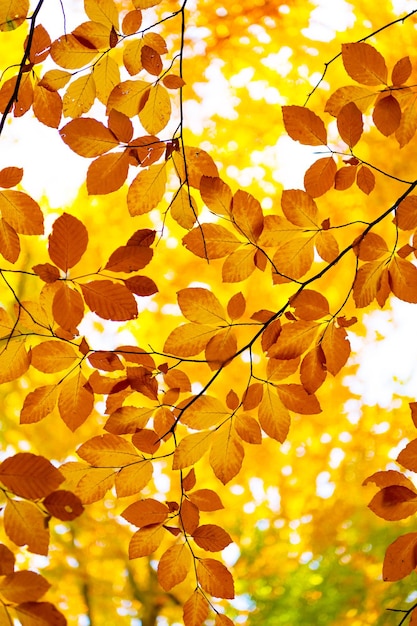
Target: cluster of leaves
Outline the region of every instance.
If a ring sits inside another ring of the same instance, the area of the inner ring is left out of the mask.
[[[406,258],[416,254],[417,209],[416,181],[404,181],[405,191],[372,220],[336,223],[315,200],[331,190],[344,191],[355,183],[368,196],[377,184],[374,169],[353,152],[363,135],[365,114],[372,107],[369,121],[385,138],[394,134],[401,147],[412,139],[416,129],[414,86],[406,86],[413,70],[408,56],[395,63],[389,84],[385,60],[375,48],[363,42],[343,45],[342,58],[347,74],[362,86],[341,87],[329,97],[325,110],[336,118],[339,137],[333,147],[324,121],[307,107],[283,106],[283,121],[289,137],[307,146],[322,146],[332,154],[315,162],[305,173],[304,188],[284,190],[277,213],[266,211],[252,194],[240,189],[233,193],[207,152],[184,143],[182,107],[183,38],[179,50],[172,50],[155,26],[142,28],[142,13],[159,4],[157,0],[133,0],[133,9],[122,14],[113,0],[84,0],[88,20],[54,41],[36,19],[43,1],[29,19],[30,28],[18,74],[4,81],[0,89],[1,130],[10,112],[17,118],[31,111],[40,123],[58,130],[63,141],[74,153],[91,160],[86,177],[88,194],[108,194],[126,186],[127,209],[131,216],[144,216],[160,206],[174,186],[165,211],[186,232],[181,243],[200,263],[212,262],[223,283],[236,284],[265,274],[270,290],[282,289],[276,309],[259,308],[239,290],[224,303],[208,288],[189,286],[177,291],[178,306],[185,322],[174,327],[156,350],[132,345],[97,351],[78,329],[89,311],[114,323],[136,319],[139,299],[159,291],[153,279],[136,273],[152,261],[155,229],[139,228],[96,269],[83,272],[89,235],[81,219],[64,212],[54,222],[47,240],[41,240],[50,260],[24,271],[39,287],[38,299],[21,300],[8,281],[9,266],[0,270],[1,277],[15,299],[14,311],[0,310],[3,346],[0,356],[0,383],[15,381],[36,371],[54,378],[27,393],[20,412],[21,424],[32,424],[57,414],[72,432],[82,426],[102,402],[105,417],[102,431],[77,447],[78,461],[65,461],[56,469],[47,459],[25,452],[6,458],[0,466],[0,480],[6,503],[3,513],[4,530],[11,542],[39,554],[48,554],[48,520],[70,521],[81,515],[84,506],[102,500],[111,489],[118,498],[134,497],[121,516],[135,528],[129,547],[130,559],[158,554],[157,578],[166,592],[188,579],[192,590],[182,609],[185,626],[201,626],[213,611],[216,626],[232,624],[214,599],[234,598],[233,576],[221,560],[206,554],[221,552],[233,539],[219,524],[200,522],[200,515],[224,508],[216,491],[199,487],[194,466],[206,453],[214,475],[225,485],[240,473],[247,446],[260,445],[266,436],[282,443],[288,436],[292,414],[311,415],[322,411],[317,393],[329,377],[339,375],[351,352],[348,329],[358,320],[343,311],[350,301],[356,311],[376,301],[382,308],[391,294],[407,302],[417,303],[417,268]],[[43,235],[43,214],[37,202],[19,188],[24,172],[13,165],[0,171],[0,253],[12,267],[20,259],[20,235]],[[32,612],[47,624],[61,624],[51,606],[36,601],[46,589],[42,579],[14,574],[8,549],[3,547],[5,563],[0,591],[3,610],[9,612],[9,601],[22,624],[32,623],[20,614]],[[391,472],[369,478],[384,488],[372,506],[379,514],[389,509],[392,520],[415,512],[416,491],[408,481]],[[415,569],[416,533],[387,550],[386,579],[395,580]],[[170,475],[180,496],[165,500],[141,496],[153,478],[155,463],[171,462]],[[350,265],[350,280],[336,303],[325,293],[323,282],[345,257]],[[16,0],[0,9],[0,31],[12,30],[24,24],[29,11],[26,0]],[[216,384],[234,363],[240,368],[241,389],[217,393]],[[391,243],[375,231],[381,221],[394,218]],[[405,467],[415,471],[413,443],[398,458]],[[180,20],[179,32],[184,33],[186,1],[180,9],[163,20]],[[202,391],[193,391],[196,363],[204,369]],[[104,111],[103,116],[84,117],[98,100]],[[175,128],[172,102],[178,96],[179,122]],[[27,595],[14,591],[18,578]],[[45,60],[55,65],[42,74]],[[129,167],[140,169],[130,180]],[[72,120],[61,126],[62,115]],[[250,354],[246,367],[241,355]]]

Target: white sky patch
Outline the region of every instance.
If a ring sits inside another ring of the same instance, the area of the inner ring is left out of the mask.
[[[335,36],[337,32],[344,31],[354,25],[356,19],[353,10],[353,6],[344,0],[312,0],[317,6],[311,13],[308,28],[302,30],[302,34],[306,37],[313,40],[327,42],[331,41]]]

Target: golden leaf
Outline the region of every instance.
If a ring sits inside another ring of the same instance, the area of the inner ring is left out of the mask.
[[[259,405],[258,413],[259,421],[263,431],[270,437],[282,443],[284,442],[288,434],[290,423],[290,416],[288,411],[271,387],[267,385],[261,401]]]
[[[130,215],[135,216],[147,213],[158,206],[164,195],[167,181],[166,164],[163,163],[158,165],[152,165],[138,174],[131,184],[127,196],[127,203]]]
[[[225,566],[221,562],[214,559],[200,559],[197,563],[197,577],[202,588],[208,593],[216,597],[223,598],[234,598],[234,585],[232,576]]]
[[[244,456],[244,449],[235,433],[231,428],[230,422],[226,424],[212,434],[212,445],[210,453],[209,461],[217,478],[225,485],[234,477],[238,474],[241,468]]]
[[[24,401],[20,416],[20,423],[23,424],[35,423],[43,419],[47,416],[52,413],[56,405],[58,397],[58,389],[56,385],[48,385],[39,387],[33,391],[28,393]]]
[[[130,541],[129,546],[129,559],[139,558],[144,556],[148,556],[154,552],[160,545],[164,536],[164,528],[159,524],[153,524],[155,525],[145,527],[135,532]]]
[[[61,383],[59,392],[58,407],[61,418],[71,431],[75,431],[78,427],[82,425],[91,413],[94,406],[94,395],[87,385],[87,380],[79,369],[74,375],[66,379]]]
[[[40,235],[44,233],[43,215],[39,205],[36,201],[24,192],[6,189],[0,192],[0,209],[2,216],[13,229],[18,233],[28,235]]]
[[[385,61],[382,55],[372,46],[364,42],[356,43],[342,44],[342,59],[346,71],[355,81],[365,85],[374,86],[382,84],[386,84],[387,78],[387,69]]]
[[[170,97],[166,89],[158,82],[155,86],[151,86],[145,106],[139,111],[139,120],[146,131],[151,134],[157,134],[166,127],[170,119],[171,113],[171,102]]]
[[[302,144],[314,146],[327,144],[327,133],[323,121],[312,111],[305,107],[299,106],[291,105],[282,107],[283,119],[285,128],[288,134],[293,140],[298,141]]]
[[[198,526],[198,528],[191,534],[196,544],[201,548],[207,551],[216,552],[222,550],[232,542],[230,535],[222,528],[216,525],[210,524]]]
[[[15,500],[9,499],[6,504],[4,511],[4,530],[9,539],[19,546],[27,545],[27,549],[34,554],[47,555],[49,544],[49,531],[45,523],[45,516],[39,509],[38,505],[32,502],[21,500]]]
[[[183,605],[183,616],[184,626],[203,626],[204,623],[209,613],[209,604],[207,600],[197,588]]]
[[[99,156],[105,153],[119,145],[118,141],[111,131],[100,122],[92,118],[82,118],[72,120],[65,125],[59,132],[62,139],[72,150],[81,156],[90,158]]]
[[[191,567],[192,561],[190,551],[187,545],[183,543],[183,544],[174,545],[164,552],[159,561],[157,571],[158,580],[164,590],[168,591],[183,581],[186,577]]]
[[[212,441],[212,431],[205,430],[204,431],[185,436],[179,443],[175,450],[173,458],[173,469],[183,469],[188,466],[193,465],[208,451]]]
[[[0,465],[0,479],[3,484],[14,493],[22,498],[33,499],[37,499],[46,496],[53,491],[63,482],[64,478],[60,472],[45,458],[34,454],[33,453],[18,453],[11,457],[6,458]]]
[[[70,83],[64,95],[62,103],[63,109],[63,113],[65,117],[77,118],[89,111],[94,103],[96,96],[96,86],[93,72],[80,77]]]
[[[46,373],[50,373],[59,372],[69,368],[78,357],[73,347],[68,343],[57,340],[52,340],[48,341],[45,341],[31,349],[31,365],[40,371]]]
[[[97,280],[86,283],[80,285],[85,301],[91,310],[104,319],[119,321],[123,321],[135,318],[138,312],[136,301],[128,288],[123,285],[107,280]]]
[[[417,533],[413,532],[399,537],[387,548],[383,565],[383,581],[396,581],[402,579],[413,571],[417,565],[417,556],[416,552],[417,540]]]

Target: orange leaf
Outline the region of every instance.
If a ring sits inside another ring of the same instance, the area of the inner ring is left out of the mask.
[[[11,574],[13,573],[15,564],[15,557],[12,551],[8,547],[3,544],[0,544],[0,576]]]
[[[48,602],[24,602],[14,607],[14,610],[18,616],[20,623],[29,626],[34,626],[40,623],[56,626],[66,626],[67,622],[64,616],[56,607],[56,606]]]
[[[233,626],[233,622],[230,618],[223,614],[216,613],[215,620],[215,626]]]
[[[417,471],[417,438],[408,443],[406,447],[400,452],[397,458],[397,462],[407,469],[413,471]]]
[[[141,429],[135,433],[132,437],[132,442],[136,448],[145,453],[153,455],[158,449],[160,445],[160,441],[158,435],[154,430],[150,429]]]
[[[58,66],[68,69],[78,69],[92,62],[97,55],[98,51],[94,46],[88,45],[83,45],[76,36],[70,33],[60,37],[52,43],[50,53],[53,60]]]
[[[15,263],[19,257],[20,251],[20,241],[18,236],[14,228],[8,224],[8,222],[2,218],[0,218],[0,251],[2,255],[5,259],[11,263]]]
[[[54,517],[63,521],[71,521],[81,515],[84,509],[84,508],[79,498],[72,492],[64,490],[59,490],[51,493],[44,499],[43,503],[48,512]]]
[[[90,504],[100,500],[104,497],[108,490],[112,488],[114,484],[114,468],[89,468],[87,466],[75,489],[75,493],[79,497],[83,504]]]
[[[57,340],[49,340],[35,346],[31,352],[31,365],[43,373],[53,373],[62,371],[69,368],[77,358],[77,355],[73,347],[68,343]]]
[[[302,227],[306,227],[310,229],[314,229],[318,228],[317,217],[318,209],[316,203],[310,195],[304,191],[291,189],[292,190],[284,190],[281,199],[281,204],[283,212],[288,221],[297,226]]]
[[[18,571],[4,577],[0,583],[0,592],[9,602],[18,603],[26,601],[36,601],[47,592],[51,585],[40,574],[30,571],[25,570],[23,571]]]
[[[345,329],[341,327],[336,327],[334,323],[331,323],[326,330],[322,337],[321,346],[325,356],[326,369],[335,377],[345,364],[350,356],[351,348],[347,333]]]
[[[164,528],[159,524],[153,524],[155,525],[145,527],[135,532],[130,541],[129,546],[129,559],[139,558],[144,556],[148,556],[154,552],[160,545],[164,536]]]
[[[268,356],[280,359],[293,359],[304,353],[315,339],[318,333],[319,325],[312,321],[307,321],[302,320],[284,324],[276,342],[268,349]]]
[[[169,514],[169,508],[164,504],[156,500],[149,498],[133,503],[126,508],[121,515],[125,519],[130,523],[139,528],[146,526],[160,524],[164,523]]]
[[[334,184],[334,188],[341,191],[345,190],[351,187],[355,181],[356,177],[357,167],[356,165],[348,165],[341,168],[336,172]]]
[[[153,409],[130,406],[122,406],[111,414],[104,426],[105,430],[113,434],[119,435],[122,434],[134,434],[139,429],[144,429],[153,413]]]
[[[374,124],[383,135],[388,136],[397,130],[400,124],[401,118],[401,108],[396,98],[391,95],[385,97],[378,100],[376,104],[372,115]]]
[[[316,160],[307,170],[304,177],[304,186],[307,193],[313,198],[321,196],[333,187],[334,182],[337,169],[336,163],[332,156]]]
[[[162,72],[163,66],[160,54],[155,50],[151,47],[147,45],[143,45],[140,51],[140,55],[143,68],[149,73],[154,76],[158,76]]]
[[[47,283],[51,283],[55,282],[60,278],[60,274],[59,269],[55,266],[49,263],[39,264],[32,267],[33,271],[43,280]]]
[[[209,489],[200,489],[192,492],[188,494],[190,500],[199,510],[204,511],[213,511],[223,509],[224,507],[217,493]]]
[[[213,177],[218,178],[218,170],[211,156],[201,148],[186,146],[183,152],[174,152],[172,156],[177,173],[181,181],[185,183],[187,177],[188,184],[196,189],[200,189],[200,181],[203,176]],[[185,172],[184,160],[186,161],[187,167]]]
[[[86,250],[88,242],[88,236],[87,229],[81,221],[69,214],[64,213],[54,222],[51,234],[48,239],[48,249],[49,255],[54,264],[66,272],[78,263]]]
[[[353,288],[353,296],[355,303],[358,308],[362,308],[368,306],[375,298],[381,283],[381,278],[386,262],[384,261],[372,261],[361,266],[357,272]]]
[[[102,318],[117,321],[123,321],[136,318],[138,311],[136,301],[128,288],[123,285],[107,280],[98,280],[80,285],[85,301],[90,309]]]
[[[212,447],[210,453],[209,461],[217,478],[225,485],[240,472],[244,456],[244,449],[237,436],[228,423],[213,433],[212,440]]]
[[[209,290],[202,288],[188,288],[180,290],[177,294],[178,304],[184,317],[191,322],[199,324],[210,324],[218,326],[225,323],[227,317],[226,312],[217,297]]]
[[[242,440],[248,443],[253,444],[262,444],[262,435],[260,427],[258,422],[250,415],[246,413],[239,413],[234,420],[234,424],[236,431]]]
[[[232,576],[225,566],[221,562],[214,559],[200,559],[197,563],[197,575],[199,583],[204,590],[211,595],[220,598],[234,598],[234,585]]]
[[[174,545],[164,552],[159,561],[157,571],[157,575],[159,583],[165,591],[168,591],[183,581],[186,577],[191,567],[192,560],[189,548],[186,544],[180,544],[178,545]]]
[[[229,215],[230,213],[232,200],[232,193],[230,188],[223,180],[218,177],[214,177],[203,175],[200,181],[200,193],[203,200],[206,205],[213,213],[221,215]]]
[[[239,292],[230,298],[227,307],[227,312],[230,318],[234,320],[238,319],[243,316],[246,308],[246,302],[245,298],[241,292]]]
[[[391,78],[393,86],[399,86],[403,84],[407,81],[410,76],[412,72],[412,65],[408,56],[402,58],[398,61],[396,63],[393,69]]]
[[[228,545],[233,542],[230,536],[223,528],[216,525],[208,524],[199,527],[191,534],[196,544],[201,548],[207,551],[215,552],[223,550]]]
[[[388,470],[384,471],[378,471],[370,476],[362,483],[364,486],[372,482],[378,487],[382,488],[395,485],[399,485],[407,487],[410,490],[415,490],[415,487],[412,481],[402,474],[402,473],[395,470]]]
[[[171,100],[167,91],[159,81],[155,86],[151,86],[149,90],[149,94],[145,104],[141,110],[139,107],[139,120],[146,132],[156,135],[165,128],[170,120],[171,114]]]
[[[123,467],[139,461],[141,457],[137,453],[135,447],[129,442],[119,436],[111,434],[105,434],[91,438],[80,446],[77,451],[78,456],[95,467]]]
[[[233,221],[238,229],[248,241],[255,243],[258,239],[263,229],[264,219],[262,209],[260,203],[250,194],[242,190],[238,190],[233,197],[231,212]]]
[[[357,185],[365,194],[369,195],[375,187],[375,177],[372,171],[366,166],[362,165],[359,169],[357,175]]]
[[[290,417],[288,411],[276,394],[269,385],[267,385],[261,402],[258,411],[259,422],[264,432],[270,437],[282,443],[284,442],[288,434],[290,423]]]
[[[230,412],[220,400],[214,396],[206,395],[192,396],[177,405],[177,410],[183,410],[181,417],[181,423],[186,425],[195,430],[201,430],[209,428],[223,422]]]
[[[20,423],[23,424],[35,423],[43,419],[53,411],[56,405],[58,396],[58,389],[56,385],[49,385],[39,387],[33,391],[28,393],[25,399],[20,415]]]
[[[92,118],[81,118],[72,120],[68,123],[59,131],[62,139],[72,150],[81,156],[89,158],[100,156],[119,145],[119,142],[112,132],[100,122]]]
[[[204,350],[208,342],[218,331],[211,326],[200,324],[189,323],[180,326],[174,329],[169,335],[164,345],[163,351],[181,357],[185,357],[197,355]]]
[[[305,289],[290,300],[291,306],[294,307],[294,311],[295,315],[303,320],[310,321],[316,320],[329,314],[329,304],[325,296],[315,290]]]
[[[354,102],[350,102],[342,107],[337,116],[337,125],[339,133],[343,141],[352,149],[358,142],[363,132],[363,123],[362,114]]]
[[[417,532],[404,534],[398,538],[387,548],[383,565],[383,581],[396,581],[401,579],[410,574],[417,567]]]
[[[202,626],[206,619],[209,613],[209,604],[207,600],[197,588],[183,606],[183,616],[184,626]]]
[[[410,262],[396,255],[393,258],[389,266],[389,281],[393,294],[400,299],[406,302],[417,303],[417,268]]]
[[[21,182],[23,175],[23,168],[11,167],[7,167],[0,170],[0,187],[9,188],[17,185]]]
[[[189,191],[183,187],[181,188],[175,196],[170,206],[170,210],[171,216],[179,225],[188,230],[192,228],[196,221],[198,214],[198,207],[193,197],[189,193]]]
[[[282,107],[284,125],[288,134],[292,139],[300,142],[301,144],[314,146],[327,144],[327,133],[323,121],[312,111],[305,107],[292,105]]]
[[[43,219],[43,215],[38,203],[32,198],[24,192],[6,189],[0,192],[0,209],[3,219],[18,233],[28,235],[40,235],[44,233]]]
[[[79,369],[74,375],[66,379],[61,383],[58,402],[58,407],[61,418],[71,431],[75,431],[78,427],[82,425],[91,413],[94,406],[94,395],[87,385],[87,380]]]
[[[54,319],[59,326],[63,329],[74,334],[77,334],[76,329],[84,317],[84,302],[79,292],[71,288],[64,282],[60,284],[54,296],[52,306],[52,312]]]
[[[150,278],[145,276],[140,276],[138,275],[133,277],[122,280],[126,286],[132,293],[141,297],[144,297],[152,295],[158,292],[158,288],[154,281]]]
[[[321,409],[320,405],[315,395],[307,393],[307,392],[302,385],[294,384],[281,384],[277,386],[277,393],[283,405],[290,410],[298,413],[307,415],[320,413]]]
[[[60,95],[55,91],[51,91],[39,84],[37,84],[34,89],[33,112],[37,119],[42,123],[51,128],[58,128],[61,120],[63,105]]]
[[[260,383],[253,383],[247,387],[244,393],[242,401],[244,411],[248,411],[258,406],[262,398],[263,394],[263,385]]]
[[[185,85],[185,81],[179,76],[172,74],[168,74],[166,75],[165,75],[162,82],[163,82],[164,86],[168,88],[169,89],[178,89],[184,86]]]
[[[210,339],[205,348],[205,359],[211,370],[216,370],[226,366],[235,356],[238,350],[236,333],[231,326],[222,330]]]
[[[122,32],[126,35],[131,35],[137,32],[141,26],[142,20],[142,14],[140,10],[134,10],[128,12],[124,17],[122,23]]]
[[[233,283],[234,282],[239,282],[249,277],[256,268],[255,261],[256,248],[249,246],[245,246],[245,247],[234,251],[224,261],[222,269],[222,276],[223,282]]]
[[[368,506],[378,516],[389,521],[395,521],[406,518],[414,514],[417,510],[417,495],[416,491],[400,485],[394,485],[382,488],[372,499]]]
[[[359,244],[355,245],[353,249],[358,258],[364,261],[373,261],[378,259],[383,256],[387,256],[389,252],[385,239],[373,232],[369,232],[365,237],[360,240]]]
[[[304,356],[300,368],[300,381],[305,390],[310,394],[314,393],[325,381],[327,373],[324,354],[320,345],[316,346]]]
[[[199,524],[200,515],[197,506],[190,501],[186,499],[181,503],[180,516],[180,520],[185,534],[191,534],[195,531]]]
[[[112,193],[122,187],[127,177],[129,166],[129,157],[127,152],[114,152],[110,154],[106,154],[99,157],[91,163],[88,169],[86,181],[89,195],[97,194],[96,195]]]
[[[16,545],[20,546],[27,545],[27,549],[34,554],[47,555],[49,544],[49,531],[47,526],[45,526],[45,515],[39,510],[38,505],[32,502],[21,500],[13,500],[9,499],[4,509],[4,529],[6,534]]]
[[[153,475],[153,466],[151,461],[142,459],[134,463],[121,468],[115,475],[115,486],[117,498],[129,496],[136,494],[147,486]]]
[[[0,465],[0,479],[3,484],[14,493],[22,498],[33,499],[37,499],[46,496],[53,491],[63,482],[64,478],[60,472],[45,458],[31,453],[18,453],[13,456],[6,458]]]
[[[368,44],[361,42],[359,43],[342,44],[342,59],[346,71],[355,81],[365,85],[374,86],[382,84],[386,84],[387,78],[387,69],[385,61],[383,57],[375,48]]]
[[[402,112],[401,121],[399,126],[395,133],[397,141],[398,141],[400,148],[404,147],[414,136],[417,128],[417,117],[416,96],[411,104],[405,108]]]
[[[361,112],[365,113],[368,108],[373,102],[375,99],[375,92],[360,86],[349,85],[337,89],[330,97],[326,103],[325,107],[325,111],[336,117],[338,116],[342,108],[347,104],[354,103]]]
[[[192,230],[184,236],[183,241],[185,247],[198,257],[212,259],[225,257],[242,244],[236,237],[236,236],[221,225],[208,223],[210,224],[204,224]]]
[[[118,248],[112,253],[104,268],[111,271],[128,273],[139,270],[148,265],[151,260],[153,255],[153,251],[151,248],[143,246],[127,245]]]
[[[400,229],[405,230],[411,230],[417,228],[417,195],[411,194],[404,199],[397,207],[394,221]]]
[[[267,374],[268,380],[274,380],[272,381],[281,380],[287,378],[293,374],[298,370],[300,363],[300,359],[301,358],[297,357],[293,359],[283,359],[269,358],[267,362]]]

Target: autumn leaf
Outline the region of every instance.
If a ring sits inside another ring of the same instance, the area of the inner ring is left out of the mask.
[[[186,544],[180,544],[169,547],[169,549],[164,552],[158,564],[157,574],[159,582],[165,591],[168,591],[185,579],[191,567],[191,563],[192,561],[190,552]]]
[[[223,598],[234,598],[234,586],[233,579],[230,573],[227,569],[221,562],[214,559],[200,559],[197,564],[197,574],[201,587],[208,593],[216,597]]]
[[[342,59],[345,68],[350,77],[362,84],[372,86],[382,84],[386,84],[387,78],[387,68],[383,56],[372,46],[366,43],[359,43],[342,44]]]
[[[292,105],[282,107],[284,125],[288,134],[292,139],[300,142],[301,144],[314,146],[327,144],[327,133],[323,121],[312,111],[305,107]]]
[[[0,465],[0,481],[10,490],[17,495],[29,499],[35,499],[44,497],[57,488],[62,483],[64,479],[61,474],[46,458],[26,452],[23,452],[7,458]]]
[[[98,280],[85,283],[80,285],[85,301],[91,310],[104,319],[122,321],[135,318],[138,312],[136,302],[130,290],[123,285],[107,280]]]

